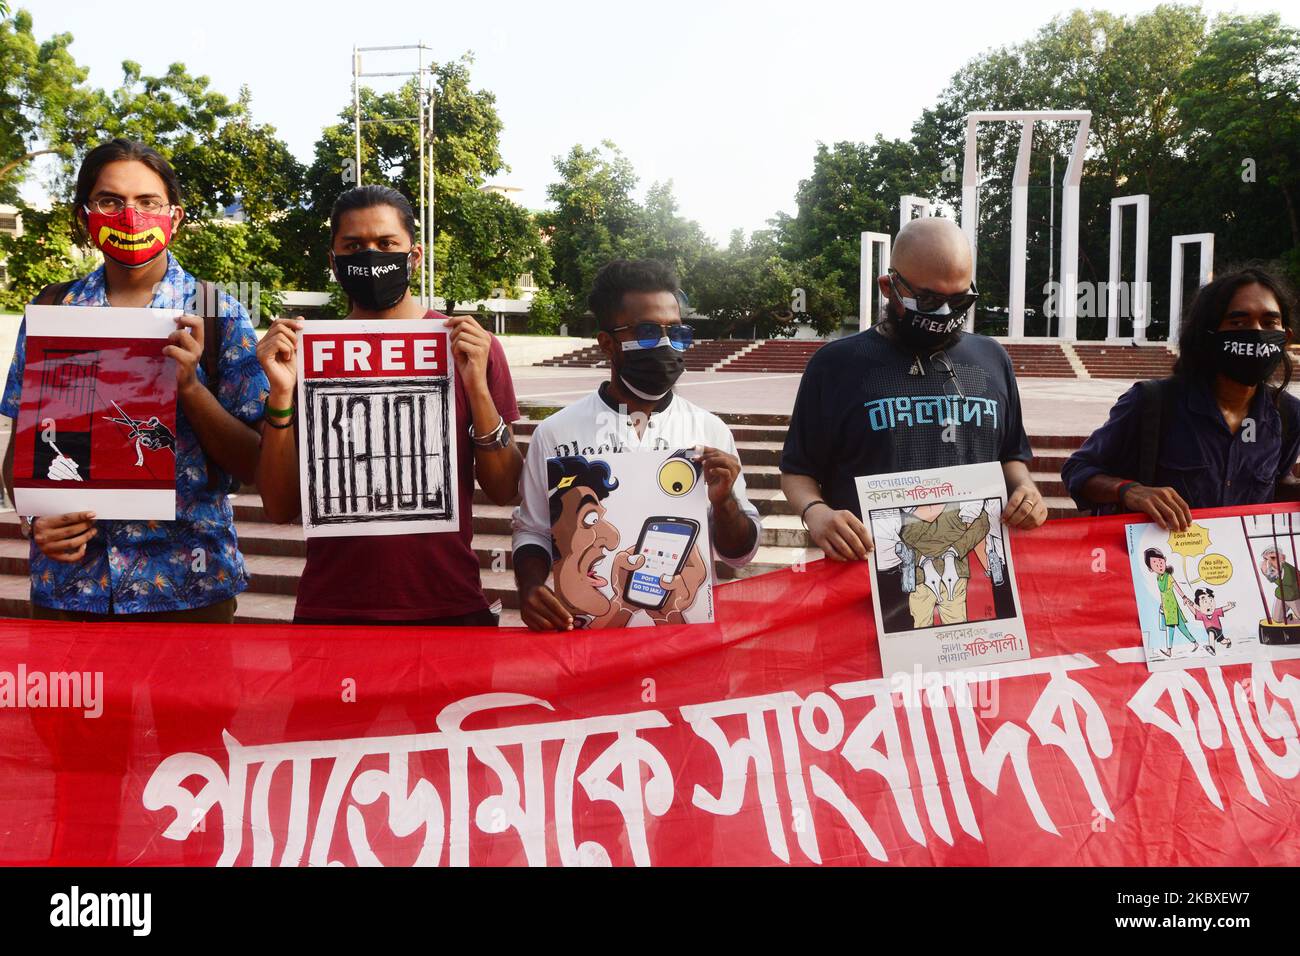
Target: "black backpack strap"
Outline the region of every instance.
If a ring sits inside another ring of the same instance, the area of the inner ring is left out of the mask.
[[[1140,484],[1149,486],[1154,483],[1161,442],[1161,427],[1168,398],[1171,392],[1169,380],[1147,380],[1140,383],[1140,411],[1137,480]]]
[[[57,305],[61,303],[77,280],[69,280],[64,282],[50,284],[43,288],[34,301],[34,304],[45,305]]]
[[[198,314],[202,317],[204,334],[203,349],[200,361],[206,375],[206,386],[213,396],[218,399],[221,379],[220,358],[222,343],[220,313],[220,295],[217,286],[211,281],[199,280],[196,291],[198,295]],[[207,489],[212,492],[219,486],[224,475],[208,453],[204,452],[208,478]]]
[[[1295,439],[1298,428],[1294,407],[1280,396],[1275,394],[1278,400],[1277,405],[1281,420],[1281,439],[1283,449],[1288,448]],[[1274,386],[1275,393],[1283,391],[1278,387]]]
[[[1297,420],[1293,403],[1285,401],[1285,391],[1278,386],[1271,386],[1272,397],[1276,402],[1281,421],[1281,451],[1284,455],[1295,440],[1297,433],[1300,429],[1300,424]],[[1294,473],[1295,463],[1291,463],[1288,473]]]
[[[219,291],[214,283],[206,280],[200,280],[198,286],[200,315],[204,321],[204,341],[201,362],[207,378],[207,386],[214,396],[218,395],[220,379],[221,328]]]

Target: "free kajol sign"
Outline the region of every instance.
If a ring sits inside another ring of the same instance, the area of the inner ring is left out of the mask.
[[[381,535],[455,531],[460,526],[457,512],[454,374],[448,330],[437,320],[348,320],[307,322],[301,334],[298,362],[299,445],[303,524],[306,536]]]

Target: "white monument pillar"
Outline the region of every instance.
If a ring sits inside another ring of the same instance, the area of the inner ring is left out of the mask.
[[[1091,116],[1091,111],[990,111],[967,113],[966,138],[963,174],[961,225],[971,243],[972,253],[977,262],[978,202],[979,178],[976,134],[980,122],[1020,122],[1023,128],[1012,182],[1012,230],[1008,329],[1011,336],[1023,335],[1024,319],[1028,171],[1033,127],[1039,121],[1073,121],[1079,124],[1070,158],[1063,180],[1061,235],[1060,337],[1069,340],[1076,338],[1078,259],[1079,192]],[[973,331],[974,313],[968,315],[966,328]]]
[[[872,325],[877,314],[876,297],[878,293],[877,278],[887,273],[890,265],[891,238],[887,233],[861,232],[859,330],[865,330]],[[880,264],[878,270],[873,268],[873,257],[879,247]]]
[[[1027,208],[1029,171],[1034,125],[1033,120],[1022,120],[1021,125],[1021,139],[1013,174],[1012,186],[1009,301],[1008,314],[1008,337],[1012,339],[1024,338],[1025,270],[1027,243]]]
[[[1149,295],[1148,276],[1149,194],[1131,196],[1111,199],[1107,311],[1107,340],[1118,340],[1121,247],[1122,243],[1122,218],[1124,206],[1134,206],[1137,218],[1136,231],[1135,272],[1133,293],[1129,298],[1134,342],[1145,342],[1148,317]]]
[[[1183,245],[1198,245],[1200,253],[1199,280],[1198,285],[1203,286],[1209,283],[1213,276],[1214,233],[1174,235],[1171,242],[1171,268],[1168,342],[1170,346],[1176,346],[1180,331],[1183,291]]]

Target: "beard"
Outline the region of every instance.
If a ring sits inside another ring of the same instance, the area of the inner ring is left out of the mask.
[[[960,325],[939,341],[919,345],[909,337],[905,324],[904,314],[900,302],[898,311],[894,311],[894,296],[890,295],[883,298],[880,309],[879,324],[887,326],[894,340],[905,348],[921,353],[932,354],[949,348],[958,340],[963,331]]]

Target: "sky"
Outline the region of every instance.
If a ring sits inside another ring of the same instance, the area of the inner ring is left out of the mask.
[[[121,83],[121,61],[132,58],[154,75],[178,60],[232,99],[245,83],[251,90],[254,119],[275,126],[300,161],[309,162],[317,136],[351,101],[351,47],[425,43],[438,61],[473,53],[472,84],[493,92],[504,127],[500,148],[509,168],[492,182],[521,189],[514,198],[533,209],[546,206],[546,186],[555,179],[554,160],[578,142],[591,147],[608,138],[635,164],[642,192],[654,181],[672,179],[681,214],[698,221],[715,240],[724,242],[733,228],[760,229],[779,209],[793,214],[796,185],[810,174],[817,143],[903,137],[962,65],[985,50],[1025,40],[1053,16],[1082,5],[1132,15],[1155,5],[1125,0],[1091,4],[1048,0],[984,3],[911,0],[903,4],[764,0],[655,0],[649,3],[494,0],[490,3],[384,0],[380,3],[165,0],[143,17],[122,17],[123,7],[100,0],[11,0],[11,6],[32,11],[37,38],[71,31],[76,61],[90,68],[89,82],[110,89]],[[1289,23],[1300,22],[1281,0],[1204,3],[1206,13],[1283,11]],[[414,51],[404,54],[373,54],[363,62],[365,71],[413,69]],[[44,190],[33,181],[24,197],[38,200]],[[400,81],[376,79],[370,84],[383,90]]]

